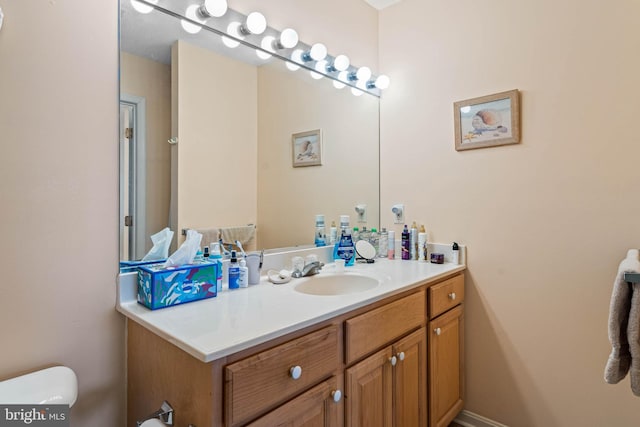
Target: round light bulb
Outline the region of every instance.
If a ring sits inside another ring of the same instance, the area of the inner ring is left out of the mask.
[[[239,29],[241,25],[239,22],[231,22],[227,28],[227,34],[241,40],[245,38],[240,34]],[[234,48],[239,46],[241,44],[236,40],[232,39],[228,37],[222,36],[222,40],[225,45],[230,48]]]
[[[299,37],[296,31],[290,28],[286,28],[288,29],[283,30],[280,36],[279,41],[280,45],[284,48],[292,48],[297,45],[299,41]]]
[[[364,81],[366,82],[370,78],[372,73],[369,67],[364,66],[359,68],[356,73],[356,76],[359,81]]]
[[[324,59],[327,55],[327,50],[326,46],[320,43],[315,43],[311,48],[309,53],[311,58],[316,61],[319,61]]]
[[[351,87],[351,91],[354,96],[360,96],[364,93],[360,89]]]
[[[271,36],[266,36],[261,40],[261,45],[262,49],[272,52],[274,52],[272,45],[275,40],[275,37]],[[268,53],[258,50],[256,50],[256,55],[261,59],[266,60],[272,57],[272,55]]]
[[[327,64],[328,64],[326,60],[322,60],[317,62],[316,61],[315,67],[314,67],[317,72],[321,73],[325,73],[326,71]]]
[[[288,62],[285,62],[286,67],[291,71],[296,71],[300,68],[299,66],[287,61]]]
[[[345,55],[339,55],[334,59],[333,66],[334,66],[336,70],[341,71],[347,70],[349,68],[350,62],[349,58]]]
[[[356,84],[356,87],[364,91],[365,91],[368,89],[367,86],[367,81],[363,80],[359,80]]]
[[[131,0],[131,4],[136,11],[140,13],[147,14],[153,11],[154,9],[153,7],[139,1],[135,0]],[[147,3],[157,4],[158,0],[146,0],[149,2]]]
[[[340,81],[334,80],[333,82],[333,86],[337,89],[343,89],[346,85]]]
[[[310,74],[312,78],[318,80],[323,78],[323,75],[314,71],[310,71]]]
[[[348,79],[349,74],[348,71],[342,71],[338,74],[338,78],[341,82],[345,82],[345,83],[349,81],[349,77]]]
[[[200,9],[200,11],[204,14],[210,17],[221,17],[227,12],[228,6],[226,0],[206,0]]]
[[[248,15],[246,22],[246,28],[250,33],[258,35],[263,33],[266,29],[266,18],[261,13],[257,12],[253,12]]]
[[[197,13],[199,6],[197,5],[191,5],[187,7],[185,14],[186,17],[192,20],[201,23],[206,22],[200,18]],[[199,25],[197,25],[183,19],[181,22],[183,29],[187,32],[191,34],[196,34],[203,28]]]
[[[305,63],[304,62],[302,58],[304,53],[301,49],[297,49],[293,51],[291,55],[291,59],[297,63],[301,64]]]
[[[375,82],[375,86],[380,89],[383,90],[388,88],[390,83],[390,80],[388,76],[384,75],[381,75],[376,78]]]

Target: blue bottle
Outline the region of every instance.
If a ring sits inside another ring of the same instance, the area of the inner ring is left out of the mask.
[[[236,251],[232,251],[231,256],[230,263],[228,269],[228,283],[229,289],[238,289],[240,286],[239,281],[240,271],[240,267],[238,263]]]
[[[346,267],[354,265],[355,259],[355,249],[351,234],[349,227],[349,215],[341,215],[341,235],[334,247],[334,259],[344,259]]]

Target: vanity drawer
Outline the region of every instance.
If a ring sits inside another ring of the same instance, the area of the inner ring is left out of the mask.
[[[246,423],[266,409],[289,399],[301,391],[329,376],[337,369],[339,362],[338,332],[336,324],[259,353],[225,367],[225,409],[226,425],[234,426]]]
[[[429,308],[430,320],[461,303],[464,299],[464,275],[460,274],[443,282],[430,287],[428,290],[429,296]]]
[[[345,324],[345,334],[346,340],[345,359],[348,364],[373,351],[387,344],[410,331],[421,326],[425,320],[426,307],[425,292],[422,290],[408,296],[363,314],[347,320]]]

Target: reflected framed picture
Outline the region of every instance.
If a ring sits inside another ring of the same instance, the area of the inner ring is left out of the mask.
[[[516,89],[476,98],[454,102],[455,149],[458,151],[520,143],[520,116],[519,91]]]
[[[322,133],[320,129],[310,131],[292,134],[292,161],[293,167],[301,167],[322,165]]]

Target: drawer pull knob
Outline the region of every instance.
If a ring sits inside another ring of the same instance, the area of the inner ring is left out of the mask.
[[[332,396],[334,402],[337,403],[341,400],[342,394],[340,390],[335,390],[331,392],[331,396]]]
[[[398,359],[401,361],[403,361],[405,358],[405,353],[403,352],[401,352],[397,354]]]
[[[395,366],[397,364],[397,360],[396,356],[393,356],[389,358],[389,360],[392,366]]]
[[[302,373],[302,368],[299,366],[293,366],[295,367],[291,367],[289,372],[292,379],[296,380],[300,378]]]
[[[439,336],[440,334],[441,336],[441,328],[437,328],[435,329],[434,330],[435,334]]]
[[[455,292],[453,292],[448,295],[451,300],[455,300],[456,299],[456,295]]]

